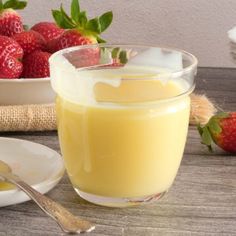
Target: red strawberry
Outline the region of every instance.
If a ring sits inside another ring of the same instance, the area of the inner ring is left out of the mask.
[[[35,31],[32,30],[23,32],[16,34],[12,37],[20,44],[23,49],[24,53],[24,57],[25,56],[37,50],[45,50],[46,48],[46,42],[42,35]]]
[[[36,51],[26,56],[23,60],[24,69],[23,70],[22,77],[27,78],[38,78],[49,77],[50,73],[49,72],[49,64],[48,60],[51,55],[50,53],[40,51]]]
[[[106,42],[100,38],[99,35],[108,28],[112,21],[113,16],[112,12],[108,12],[99,17],[94,18],[89,21],[87,17],[85,11],[80,11],[79,0],[73,0],[71,4],[71,18],[66,14],[61,4],[60,10],[53,10],[53,16],[58,26],[62,28],[67,29],[61,36],[51,42],[49,46],[49,51],[54,52],[68,47],[80,45],[90,44]]]
[[[60,36],[64,31],[64,29],[59,28],[55,23],[51,22],[41,22],[36,24],[30,29],[39,33],[45,38],[46,42],[48,42]]]
[[[0,36],[0,78],[18,78],[20,75],[23,69],[22,63],[19,61],[22,59],[23,55],[23,51],[19,44],[14,40],[8,37],[4,36]]]
[[[198,127],[199,132],[202,138],[202,143],[208,146],[209,150],[212,150],[212,141],[224,150],[228,152],[235,153],[236,153],[236,112],[232,112],[226,113],[222,112],[212,117],[206,125],[202,127]]]
[[[24,1],[14,0],[10,0],[6,1],[3,5],[2,0],[0,2],[0,34],[3,35],[8,36],[12,36],[17,33],[22,33],[20,32],[24,31],[22,20],[20,16],[18,14],[14,9],[23,9],[28,4]]]
[[[67,58],[67,60],[77,68],[86,67],[97,65],[99,64],[100,56],[100,51],[99,49],[95,44],[93,48],[87,48],[73,51],[68,53],[64,53],[63,56]]]
[[[80,31],[79,31],[75,29],[71,29],[64,32],[60,37],[56,39],[51,41],[48,46],[50,52],[52,52],[52,53],[62,49],[74,46],[81,45],[93,44],[97,43],[97,41],[95,37],[91,35],[92,36],[86,36],[81,34]]]

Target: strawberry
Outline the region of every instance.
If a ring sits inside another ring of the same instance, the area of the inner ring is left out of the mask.
[[[90,37],[83,35],[79,31],[75,29],[71,29],[71,30],[66,31],[58,38],[49,42],[48,47],[50,52],[52,52],[52,53],[60,50],[64,48],[66,48],[79,45],[96,44],[97,42],[96,38],[91,35]]]
[[[61,35],[64,31],[64,29],[59,28],[55,23],[51,22],[41,22],[36,24],[30,29],[39,33],[43,36],[47,43],[52,40],[55,39]]]
[[[13,0],[9,0],[7,1],[3,4],[2,0],[0,0],[0,34],[3,35],[11,37],[12,36],[15,34],[20,33],[24,31],[22,20],[20,16],[15,10],[16,9],[21,9],[25,8],[27,4],[25,1]]]
[[[46,52],[38,51],[36,51],[24,57],[23,62],[24,67],[22,75],[22,77],[27,78],[39,78],[48,77],[50,76],[49,69],[49,64],[48,60],[51,55],[50,53]]]
[[[87,16],[85,11],[80,10],[79,0],[72,0],[71,7],[71,17],[68,16],[61,5],[60,10],[52,10],[53,16],[58,26],[61,28],[67,29],[61,36],[54,40],[50,42],[49,48],[50,52],[54,52],[65,48],[79,45],[92,44],[106,42],[98,36],[108,28],[112,21],[113,16],[112,12],[105,12],[102,16],[98,17],[88,20]]]
[[[23,55],[23,50],[19,44],[14,40],[11,38],[4,36],[0,36],[0,78],[18,78],[20,75],[23,69],[22,63],[19,61],[22,59]]]
[[[90,48],[86,48],[69,52],[70,53],[64,53],[63,55],[73,66],[77,68],[86,67],[97,65],[99,64],[100,56],[99,48],[95,45],[94,47]]]
[[[236,153],[236,112],[222,112],[218,114],[217,114],[210,119],[208,123],[204,126],[198,126],[198,129],[202,139],[202,143],[208,146],[209,150],[212,151],[212,142],[213,142],[224,150],[231,153]]]
[[[35,31],[32,30],[28,31],[22,32],[18,34],[15,34],[12,38],[16,40],[21,46],[22,47],[24,52],[24,56],[28,55],[37,50],[45,50],[46,48],[46,42],[43,36],[39,33]]]

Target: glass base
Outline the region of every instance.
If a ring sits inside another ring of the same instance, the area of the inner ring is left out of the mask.
[[[125,198],[105,197],[88,193],[82,191],[76,188],[74,188],[80,197],[89,202],[99,205],[110,207],[127,207],[132,206],[149,203],[154,201],[158,200],[164,196],[167,191],[160,193],[155,194],[142,197],[126,198]]]

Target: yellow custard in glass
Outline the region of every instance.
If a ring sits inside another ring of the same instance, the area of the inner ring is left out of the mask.
[[[73,101],[58,94],[56,102],[56,107],[60,145],[69,177],[75,189],[95,195],[109,197],[140,197],[167,191],[173,182],[178,170],[183,154],[187,134],[190,108],[190,99],[188,94],[175,97],[187,91],[180,79],[163,81],[156,79],[146,79],[142,76],[141,80],[131,78],[122,80],[118,86],[101,83],[95,84],[93,90],[96,103],[88,103]],[[99,71],[98,76],[107,76],[106,69]]]

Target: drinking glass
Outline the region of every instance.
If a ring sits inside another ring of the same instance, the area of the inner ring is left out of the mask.
[[[67,172],[74,189],[83,199],[96,204],[114,207],[122,207],[149,202],[161,198],[171,186],[177,173],[183,155],[188,129],[190,110],[190,95],[195,86],[194,79],[197,68],[197,59],[189,53],[184,51],[170,48],[132,45],[114,45],[102,44],[100,45],[87,45],[74,47],[62,50],[52,55],[50,59],[50,69],[52,86],[57,95],[56,102],[56,110],[60,145]]]

